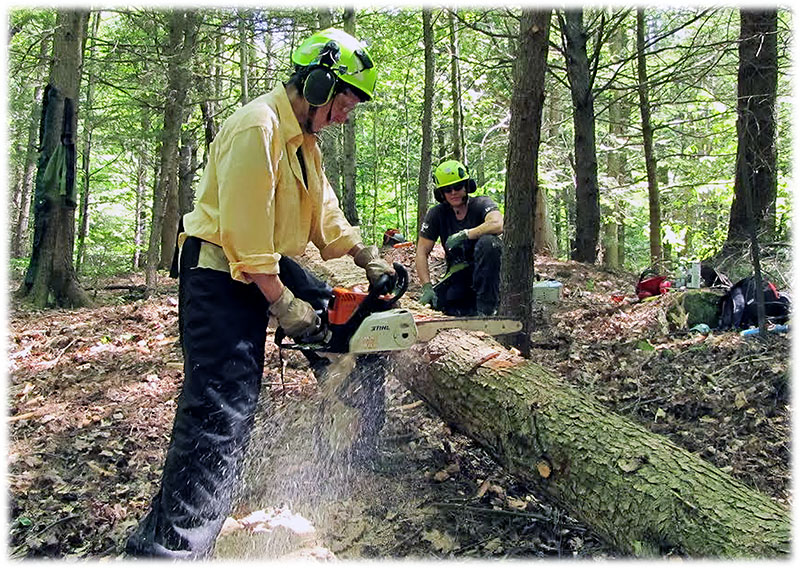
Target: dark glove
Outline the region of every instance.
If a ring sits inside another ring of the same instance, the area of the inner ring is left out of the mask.
[[[446,240],[445,247],[448,251],[460,245],[468,240],[468,231],[469,230],[465,229],[453,234]]]
[[[378,280],[385,274],[394,277],[395,273],[394,269],[384,260],[380,256],[379,252],[376,246],[372,245],[363,248],[353,257],[355,265],[365,269],[368,281],[371,285],[375,285]]]
[[[422,285],[422,292],[419,298],[419,303],[423,305],[429,305],[435,308],[436,300],[436,294],[431,283],[429,282]]]
[[[310,336],[318,332],[321,325],[321,319],[310,304],[294,296],[288,287],[284,287],[281,296],[269,306],[269,312],[276,317],[280,326],[288,336],[296,339]]]

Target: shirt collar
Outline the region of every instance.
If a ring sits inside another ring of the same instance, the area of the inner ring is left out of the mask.
[[[317,139],[313,135],[303,133],[302,129],[295,115],[284,85],[280,82],[269,95],[274,102],[276,111],[279,117],[280,123],[279,129],[283,138],[287,144],[296,148],[302,145],[305,140],[309,138],[315,141]]]

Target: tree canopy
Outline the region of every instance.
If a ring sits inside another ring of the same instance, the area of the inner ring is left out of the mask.
[[[735,181],[739,11],[738,7],[645,9],[645,38],[650,110],[660,195],[663,244],[668,261],[707,257],[720,249],[726,237]],[[78,188],[89,178],[87,229],[78,264],[82,273],[132,270],[135,257],[147,248],[169,83],[169,11],[142,7],[102,9],[97,27],[89,27],[81,79],[78,148],[92,135],[87,168],[78,167]],[[355,35],[367,41],[380,73],[375,98],[355,111],[355,203],[365,241],[379,243],[385,229],[396,228],[413,240],[416,233],[425,77],[422,9],[381,7],[357,9]],[[463,157],[483,192],[503,207],[513,78],[521,13],[517,8],[484,9],[431,7],[434,73],[431,164],[453,157],[453,105],[460,105]],[[209,126],[218,125],[248,97],[252,99],[289,77],[291,49],[327,16],[334,26],[344,26],[342,11],[284,7],[271,9],[197,9],[197,38],[185,70],[190,77],[179,144],[193,148],[197,161],[189,179],[196,181],[202,170]],[[647,182],[640,120],[637,115],[636,10],[593,7],[584,9],[583,22],[594,103],[597,179],[603,223],[616,222],[623,228],[624,267],[636,271],[649,264]],[[12,9],[8,19],[8,151],[11,229],[32,219],[19,213],[29,205],[21,195],[31,157],[30,136],[39,119],[32,109],[39,103],[51,55],[42,56],[41,45],[52,38],[56,19],[53,9]],[[575,155],[570,86],[555,9],[551,28],[538,173],[557,238],[557,256],[567,258],[575,235]],[[786,240],[791,229],[789,189],[791,135],[790,12],[778,10],[777,181],[775,240]],[[22,231],[14,255],[23,259],[30,251],[31,230]],[[452,96],[453,63],[458,70],[458,101]],[[625,163],[624,172],[610,166],[615,161]],[[453,53],[452,26],[458,46]]]

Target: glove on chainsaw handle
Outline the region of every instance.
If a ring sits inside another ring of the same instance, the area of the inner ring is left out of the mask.
[[[277,318],[279,325],[288,337],[297,338],[313,335],[319,331],[322,323],[321,319],[309,303],[295,297],[288,287],[284,287],[280,297],[269,306],[269,312]]]
[[[370,245],[363,248],[353,257],[354,263],[358,266],[365,269],[368,280],[371,286],[375,286],[378,281],[385,275],[392,276],[392,269],[388,263],[380,257],[379,251],[375,245]]]

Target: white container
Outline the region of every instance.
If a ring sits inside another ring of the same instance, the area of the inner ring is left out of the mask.
[[[533,297],[534,301],[542,303],[557,303],[560,299],[563,287],[562,283],[554,280],[546,280],[533,283]]]
[[[701,262],[699,261],[693,261],[690,267],[689,276],[687,284],[687,288],[696,289],[700,288]]]

